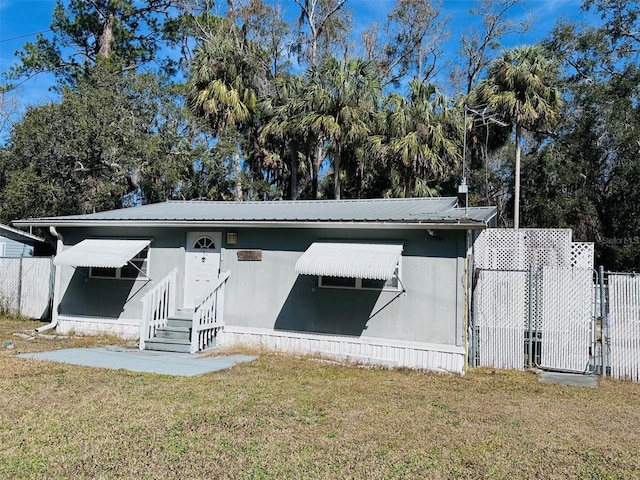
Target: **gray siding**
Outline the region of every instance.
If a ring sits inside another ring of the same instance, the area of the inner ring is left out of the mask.
[[[373,337],[436,343],[461,345],[462,339],[463,304],[462,278],[464,270],[464,232],[440,232],[437,239],[417,230],[392,231],[342,231],[330,229],[273,230],[239,229],[237,246],[227,246],[223,256],[223,268],[231,271],[225,302],[225,320],[228,325],[262,328]],[[407,293],[400,295],[396,292],[319,288],[317,277],[297,275],[294,268],[296,261],[311,243],[320,240],[376,240],[405,241],[405,247],[402,260],[402,280]],[[237,261],[237,249],[262,249],[262,262]]]
[[[463,337],[463,313],[464,231],[437,231],[438,239],[422,230],[275,229],[231,229],[238,234],[238,245],[224,245],[226,230],[223,234],[222,269],[231,271],[225,298],[225,320],[228,325],[270,329],[416,341],[461,346]],[[186,233],[184,229],[71,228],[62,230],[65,245],[72,245],[85,238],[109,237],[118,238],[152,238],[148,273],[153,282],[88,278],[88,269],[63,267],[60,276],[60,314],[69,315],[135,319],[141,316],[142,305],[140,299],[157,282],[178,265],[177,306],[182,306]],[[294,268],[296,261],[312,243],[321,240],[405,241],[401,278],[407,293],[401,295],[397,292],[318,288],[318,277],[297,275]],[[262,261],[238,261],[237,251],[245,249],[262,249]]]
[[[8,257],[29,257],[33,256],[33,246],[8,238],[4,236],[0,235],[0,243],[4,243],[4,254],[1,256]],[[2,253],[3,248],[0,246],[0,253]]]
[[[96,317],[138,319],[142,317],[141,299],[147,291],[166,276],[177,264],[184,272],[184,254],[185,232],[177,229],[104,229],[84,228],[62,230],[65,246],[73,245],[86,238],[152,238],[149,254],[148,271],[149,281],[141,277],[137,280],[89,278],[89,268],[57,267],[61,268],[59,313],[65,315],[92,316]],[[183,278],[179,275],[179,283],[177,287],[180,293],[178,306],[182,301]]]

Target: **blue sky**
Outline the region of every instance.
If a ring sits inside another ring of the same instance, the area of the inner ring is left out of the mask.
[[[14,52],[22,47],[25,42],[36,39],[34,33],[49,29],[55,0],[0,0],[0,72],[6,72],[15,62]],[[512,18],[518,18],[530,15],[535,19],[532,30],[525,34],[505,39],[505,46],[513,46],[517,44],[531,44],[543,39],[562,15],[572,19],[580,19],[580,10],[581,0],[527,0],[525,8],[516,8],[512,13]],[[450,17],[450,38],[446,46],[446,56],[451,57],[457,49],[459,36],[476,18],[469,15],[467,11],[474,6],[473,0],[442,0],[442,13]],[[349,0],[347,4],[354,12],[354,20],[357,27],[367,26],[373,21],[383,22],[386,14],[395,4],[395,0]],[[54,96],[47,90],[52,82],[51,77],[43,76],[26,82],[22,85],[21,98],[24,105],[42,104]],[[286,11],[295,13],[297,7],[292,0],[280,0]]]

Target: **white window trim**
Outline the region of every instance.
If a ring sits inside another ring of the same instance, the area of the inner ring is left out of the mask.
[[[4,257],[5,256],[6,246],[6,242],[2,241],[0,241],[0,257]]]
[[[141,281],[149,281],[150,261],[150,254],[151,250],[150,245],[146,247],[133,257],[129,263],[142,260],[146,266],[146,268],[141,268],[136,277],[122,277],[121,275],[123,267],[113,269],[115,272],[115,276],[107,276],[95,275],[93,272],[94,268],[104,268],[102,267],[89,267],[89,278],[97,279],[112,280]],[[147,251],[146,257],[139,257],[140,253]]]
[[[393,286],[385,284],[382,288],[371,288],[362,286],[362,278],[355,278],[355,285],[356,286],[323,285],[323,276],[318,276],[318,287],[322,288],[331,289],[358,290],[375,291],[379,290],[389,292],[403,292],[402,271],[402,257],[398,260],[397,270],[397,274],[395,274],[393,278],[397,278],[397,285]],[[353,278],[355,277],[345,277],[348,278]]]

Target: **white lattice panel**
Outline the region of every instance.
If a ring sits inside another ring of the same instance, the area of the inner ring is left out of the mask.
[[[541,290],[538,301],[540,310],[540,316],[539,323],[542,334],[541,363],[543,367],[581,372],[586,370],[589,360],[590,328],[593,315],[593,273],[591,269],[582,269],[563,267],[543,267],[541,274]]]
[[[571,229],[487,229],[480,234],[474,245],[475,264],[476,268],[495,269],[525,269],[529,267],[556,266],[570,266],[572,257]]]
[[[475,319],[478,335],[479,365],[499,368],[524,369],[524,327],[528,315],[526,298],[528,289],[528,271],[494,271],[482,270],[480,274],[475,292]]]
[[[611,375],[616,378],[640,382],[640,276],[610,274],[608,278],[609,294],[609,331]]]
[[[474,253],[475,265],[477,268],[490,269],[521,269],[521,251],[523,247],[522,237],[517,230],[495,229],[486,229],[479,235],[474,244]]]
[[[571,267],[575,268],[594,269],[594,243],[584,242],[572,242],[571,249]]]

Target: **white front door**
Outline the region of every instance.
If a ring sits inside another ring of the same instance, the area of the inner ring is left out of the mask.
[[[187,236],[185,268],[185,277],[184,308],[195,308],[211,290],[219,275],[220,265],[221,244],[222,236],[221,232],[188,232]]]

